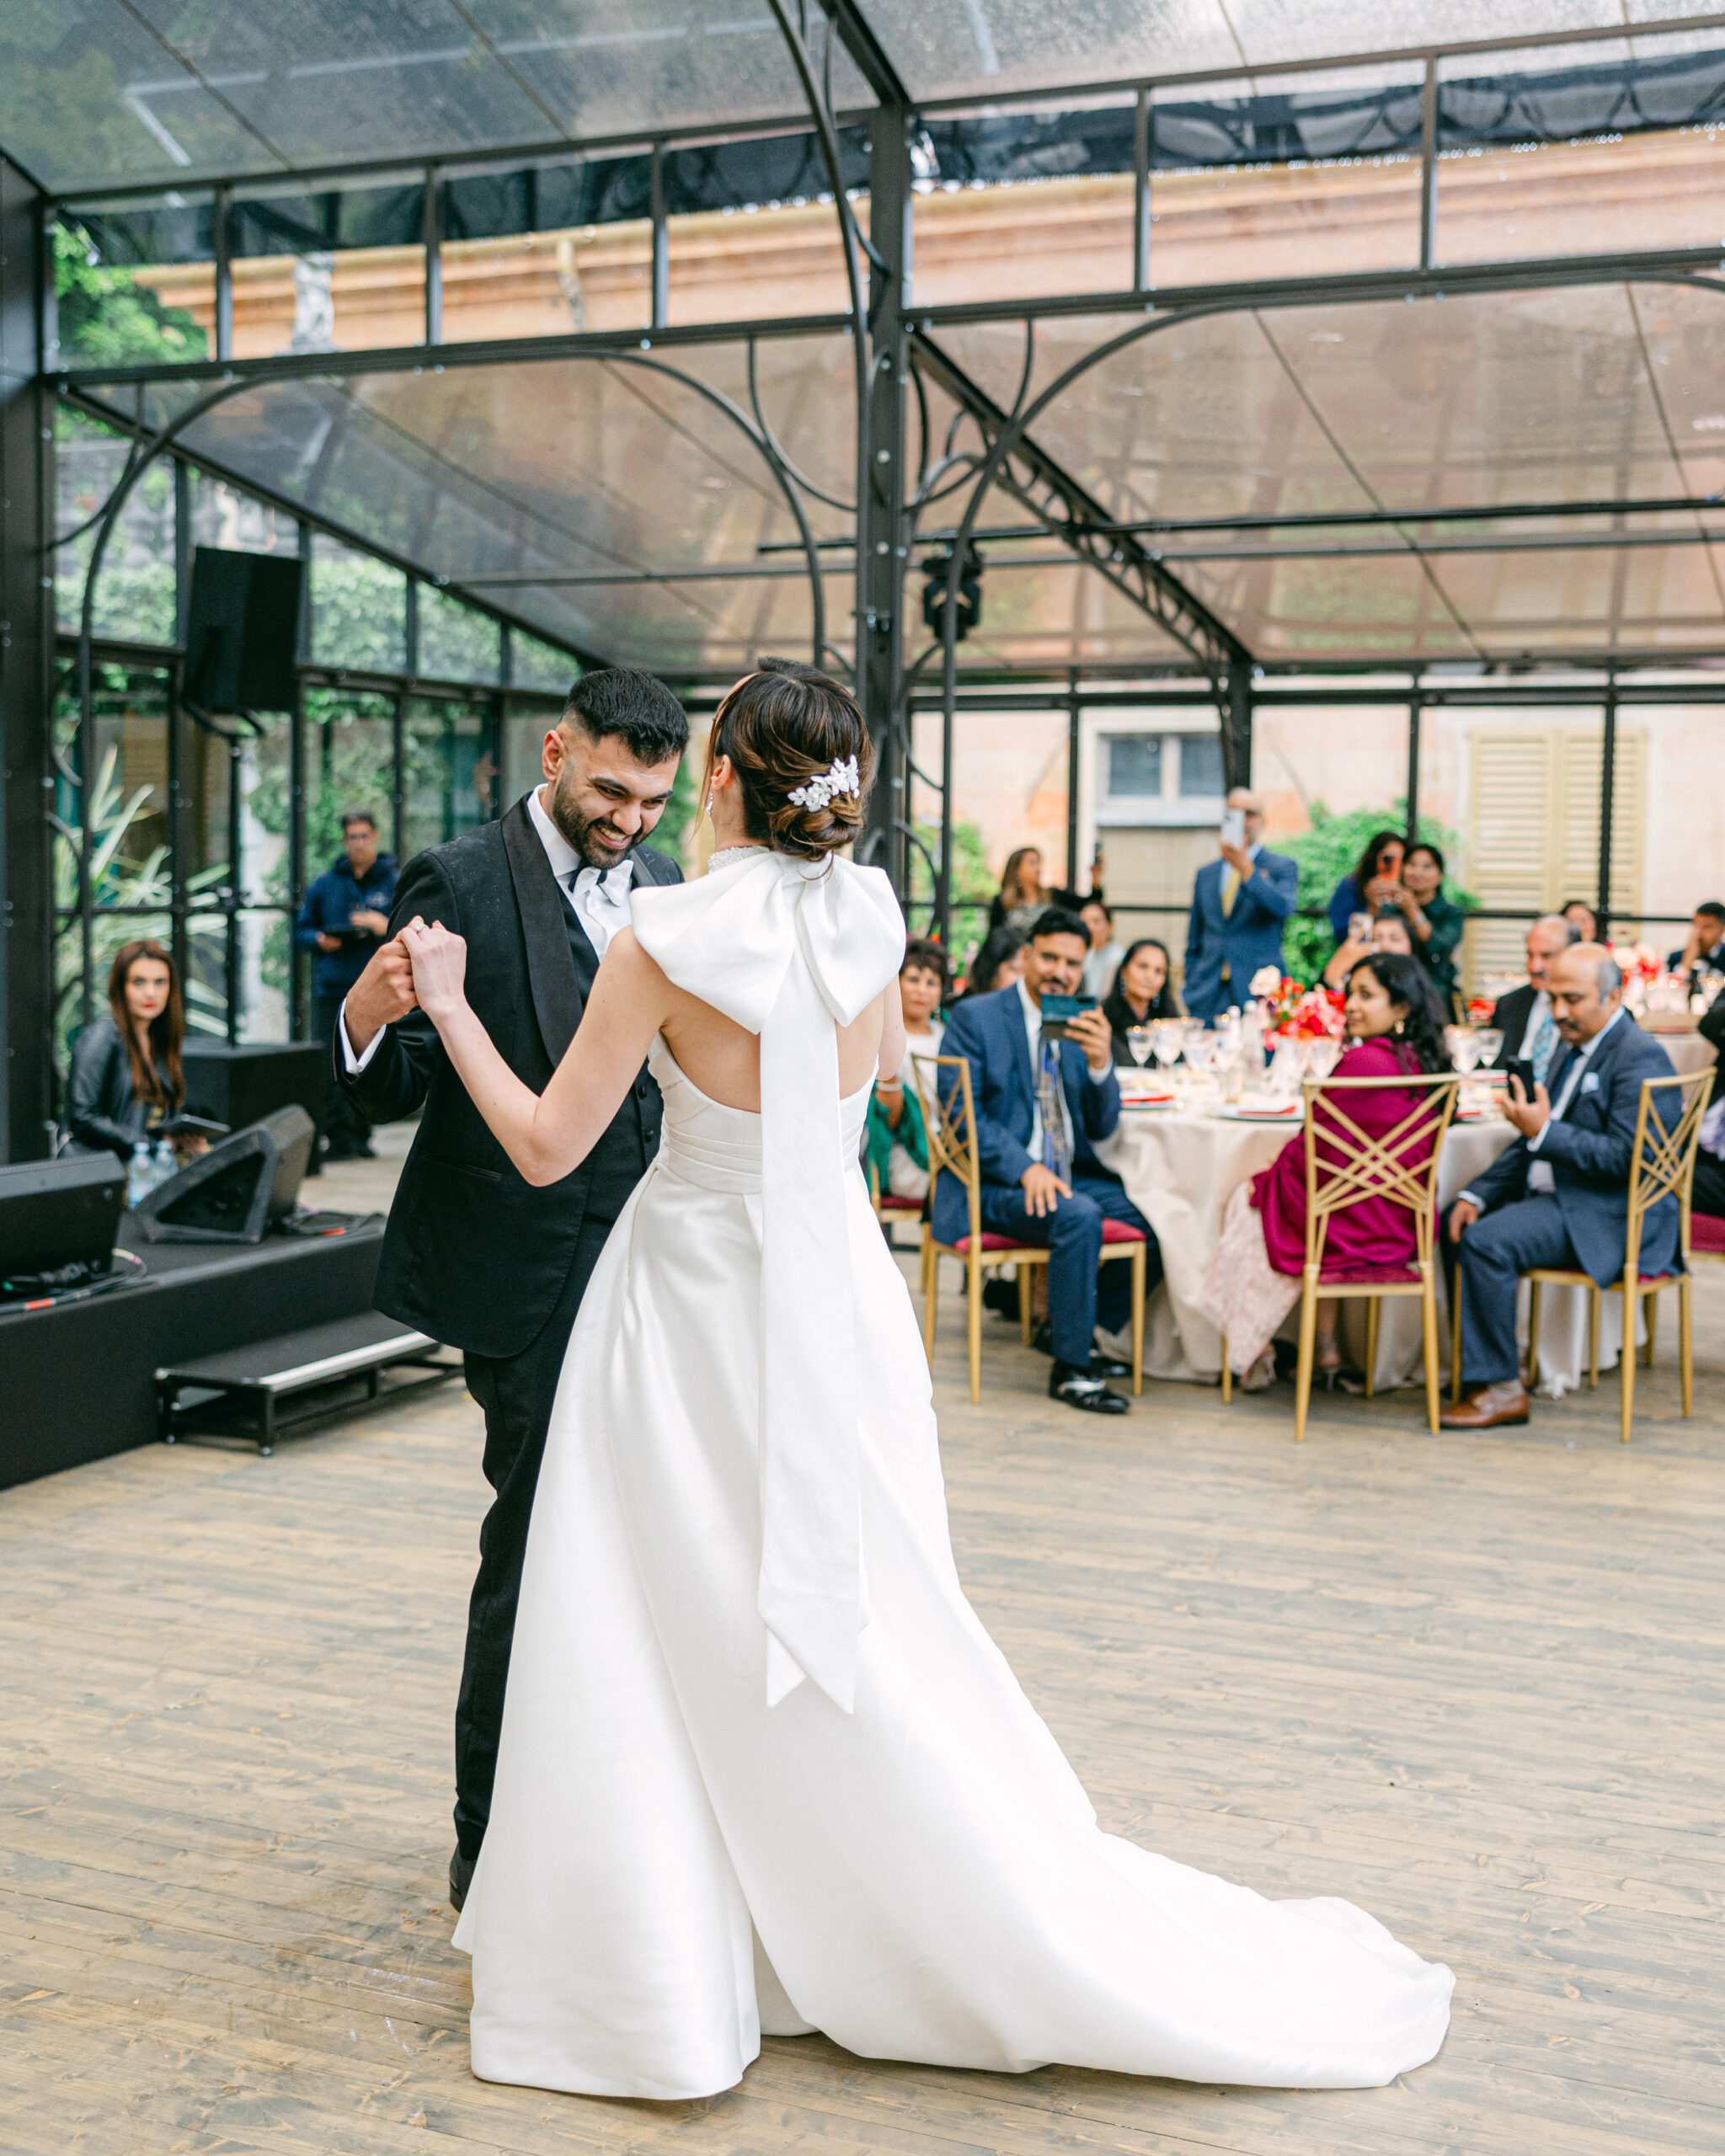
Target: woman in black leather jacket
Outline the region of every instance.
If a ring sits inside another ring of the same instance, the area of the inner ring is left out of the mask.
[[[86,1026],[72,1051],[67,1088],[67,1120],[72,1151],[90,1153],[107,1150],[128,1161],[136,1141],[151,1136],[182,1105],[185,1091],[180,1052],[185,1031],[182,994],[176,969],[166,948],[152,940],[141,939],[124,944],[113,962],[108,982],[109,1013]]]

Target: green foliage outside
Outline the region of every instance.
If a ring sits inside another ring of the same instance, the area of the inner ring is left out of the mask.
[[[1334,815],[1321,800],[1311,803],[1311,827],[1291,840],[1278,841],[1275,849],[1295,859],[1300,868],[1296,906],[1302,911],[1316,908],[1322,915],[1338,884],[1354,871],[1368,841],[1378,830],[1405,829],[1406,800],[1404,796],[1384,809],[1365,808]],[[1287,922],[1284,936],[1284,971],[1308,985],[1317,980],[1336,946],[1327,917],[1306,919],[1296,915]],[[1418,822],[1418,837],[1438,846],[1448,860],[1460,846],[1459,835],[1432,818],[1422,815]],[[1443,894],[1466,910],[1477,905],[1477,899],[1446,877]]]
[[[403,573],[370,556],[359,553],[320,537],[314,539],[312,569],[312,656],[320,664],[399,673],[405,665],[406,578]]]
[[[208,356],[206,335],[190,312],[165,307],[152,290],[137,281],[130,269],[104,266],[88,234],[75,224],[57,221],[52,227],[61,360],[68,364],[97,365],[190,361]]]
[[[692,866],[686,849],[701,818],[697,796],[696,759],[692,743],[691,751],[684,755],[679,765],[671,797],[649,841],[654,849],[679,861],[686,871]]]
[[[953,824],[950,903],[953,916],[951,956],[954,972],[966,963],[986,931],[986,910],[997,890],[997,880],[990,865],[985,843],[978,825],[959,820]],[[940,830],[937,823],[919,819],[914,827],[928,858],[916,845],[909,848],[910,910],[914,922],[920,910],[932,908],[935,882],[928,862],[939,859]]]

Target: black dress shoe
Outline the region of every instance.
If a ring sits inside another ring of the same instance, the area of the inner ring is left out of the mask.
[[[1131,1364],[1093,1348],[1089,1365],[1089,1376],[1097,1380],[1130,1376]],[[1033,1333],[1031,1345],[1035,1350],[1050,1357],[1055,1354],[1050,1323],[1045,1320]]]
[[[1128,1412],[1128,1401],[1108,1389],[1082,1369],[1055,1360],[1051,1372],[1049,1389],[1049,1397],[1082,1412],[1109,1415],[1123,1415]]]
[[[476,1860],[465,1858],[458,1847],[452,1854],[450,1862],[448,1882],[450,1904],[457,1914],[462,1910],[468,1889],[471,1884]]]

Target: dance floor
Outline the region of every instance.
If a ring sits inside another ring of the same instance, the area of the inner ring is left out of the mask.
[[[793,2151],[1087,2152],[1637,2156],[1725,2147],[1722,2059],[1725,1580],[1725,1275],[1698,1288],[1701,1415],[1680,1422],[1669,1318],[1632,1447],[1617,1444],[1615,1389],[1540,1407],[1531,1430],[1485,1439],[1426,1436],[1415,1396],[1321,1401],[1296,1450],[1287,1389],[1223,1410],[1215,1392],[1153,1387],[1124,1422],[1089,1423],[1041,1397],[1042,1364],[992,1320],[981,1409],[964,1401],[955,1323],[943,1346],[938,1385],[958,1553],[968,1588],[1116,1831],[1274,1894],[1345,1893],[1457,1972],[1455,2025],[1437,2063],[1381,2092],[1236,2091],[1049,2069],[1017,2079],[863,2062],[819,2038],[771,2041],[740,2089],[702,2104],[654,2107],[483,2086],[467,2071],[467,1966],[448,1941],[449,1725],[481,1492],[478,1413],[457,1388],[279,1451],[148,1449],[0,1497],[0,2148],[9,2156],[99,2152],[689,2151],[708,2156]]]

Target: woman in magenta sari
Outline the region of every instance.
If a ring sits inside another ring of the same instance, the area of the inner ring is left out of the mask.
[[[1273,1337],[1299,1297],[1306,1256],[1306,1205],[1304,1133],[1292,1136],[1274,1163],[1235,1191],[1225,1210],[1223,1231],[1205,1283],[1205,1299],[1226,1335],[1229,1365],[1245,1390],[1263,1390],[1274,1377]],[[1351,1043],[1332,1074],[1337,1078],[1383,1078],[1434,1073],[1450,1068],[1441,1011],[1428,975],[1416,958],[1380,953],[1355,964],[1348,975],[1343,1029]],[[1389,1199],[1370,1199],[1332,1216],[1322,1252],[1325,1272],[1380,1273],[1412,1263],[1417,1250],[1413,1214]],[[1369,1137],[1385,1137],[1414,1110],[1421,1089],[1397,1087],[1345,1096],[1345,1113]],[[1343,1367],[1337,1337],[1339,1297],[1318,1300],[1315,1371],[1323,1382],[1333,1385]],[[1319,1138],[1319,1159],[1334,1162],[1341,1155]],[[1322,1100],[1315,1113],[1320,1130],[1330,1117]]]

